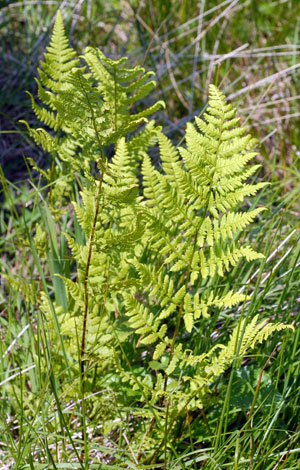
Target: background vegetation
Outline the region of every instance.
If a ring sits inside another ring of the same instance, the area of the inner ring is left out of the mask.
[[[26,90],[36,94],[34,78],[39,61],[49,40],[57,9],[61,8],[72,45],[80,51],[88,45],[100,47],[107,55],[117,58],[126,53],[133,65],[141,64],[157,73],[157,86],[145,104],[161,98],[167,103],[166,110],[158,112],[157,119],[176,145],[180,142],[187,122],[200,113],[206,103],[209,83],[217,84],[242,115],[242,122],[261,142],[259,160],[263,167],[257,177],[272,183],[259,197],[269,212],[245,234],[257,250],[264,252],[267,258],[255,272],[245,268],[234,272],[230,280],[232,286],[251,290],[255,294],[247,307],[250,315],[258,313],[276,321],[280,319],[297,327],[293,335],[280,333],[254,351],[254,356],[241,371],[233,369],[216,385],[216,403],[197,419],[210,430],[208,438],[195,443],[192,437],[182,439],[181,454],[173,455],[167,468],[295,469],[299,464],[299,345],[299,283],[300,279],[299,206],[299,139],[300,5],[298,1],[211,0],[193,1],[112,1],[89,0],[77,2],[0,1],[1,63],[0,119],[1,197],[0,228],[2,236],[0,242],[1,257],[0,326],[1,343],[0,360],[1,403],[0,408],[0,460],[3,468],[70,468],[74,449],[80,440],[71,403],[63,410],[53,406],[53,398],[48,390],[49,383],[40,384],[41,376],[33,363],[36,323],[34,304],[26,304],[15,288],[5,281],[4,273],[16,281],[27,279],[29,292],[34,296],[39,288],[42,272],[30,249],[33,234],[31,228],[43,217],[36,188],[36,175],[28,169],[25,157],[32,157],[42,168],[48,168],[47,156],[32,143],[18,120],[25,119],[34,126],[35,120]],[[102,461],[102,468],[138,468],[137,457],[131,450],[131,419],[116,431],[109,425],[105,428],[105,414],[98,422],[92,420],[87,430],[92,443],[89,468],[99,468],[96,462]],[[239,313],[238,309],[225,313],[207,334],[226,338],[231,317]],[[58,430],[51,423],[62,410],[71,424]],[[24,401],[32,411],[30,416],[23,414]],[[44,389],[33,401],[31,390]],[[152,156],[159,166],[158,153],[154,148]],[[46,271],[45,282],[50,282],[50,274]]]

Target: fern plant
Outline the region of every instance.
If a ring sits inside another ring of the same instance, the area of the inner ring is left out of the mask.
[[[65,180],[66,190],[75,172],[80,179],[81,191],[77,200],[69,193],[77,221],[84,235],[79,243],[75,233],[65,232],[75,270],[72,277],[60,274],[67,291],[67,307],[56,302],[55,317],[46,294],[41,294],[40,308],[47,319],[52,340],[57,342],[57,334],[61,335],[77,381],[73,378],[65,395],[75,397],[83,383],[83,393],[95,392],[100,385],[118,397],[119,402],[131,406],[133,413],[132,420],[141,423],[135,436],[136,450],[141,457],[145,448],[151,451],[148,460],[153,462],[157,459],[176,423],[187,412],[204,408],[209,401],[212,384],[237,358],[249,353],[256,343],[266,340],[272,333],[288,327],[280,323],[268,324],[257,316],[249,320],[240,318],[226,343],[217,342],[209,348],[202,341],[202,336],[214,310],[230,309],[250,297],[233,290],[224,291],[222,280],[233,267],[244,261],[256,261],[264,256],[240,241],[241,232],[265,209],[261,207],[248,211],[237,210],[245,197],[252,196],[267,183],[249,184],[245,181],[255,173],[259,165],[246,166],[255,156],[255,141],[240,125],[234,109],[216,87],[211,84],[208,106],[202,117],[187,125],[184,147],[176,148],[152,121],[139,132],[131,135],[162,103],[157,103],[141,112],[132,113],[132,104],[147,95],[154,85],[142,68],[125,69],[125,59],[114,61],[105,57],[101,51],[88,48],[79,59],[68,44],[59,12],[50,46],[40,69],[39,97],[47,109],[31,101],[37,117],[53,131],[27,128],[31,137],[55,158],[55,169],[42,173],[51,184],[54,172],[58,178],[50,195],[52,207],[59,207],[61,201],[60,182]],[[160,149],[161,168],[155,168],[146,150],[157,141]],[[109,144],[116,146],[114,155],[109,162],[106,151]],[[38,233],[45,247],[45,235],[39,226]],[[63,361],[55,363],[57,370],[63,371]],[[95,399],[91,406],[98,407]],[[140,161],[142,181],[139,177]],[[58,317],[58,327],[53,324]]]

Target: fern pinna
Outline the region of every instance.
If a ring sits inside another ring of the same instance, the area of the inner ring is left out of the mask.
[[[259,165],[246,166],[255,156],[255,141],[238,123],[234,109],[215,86],[211,85],[208,106],[202,117],[187,125],[184,146],[177,149],[152,121],[136,134],[128,134],[140,126],[162,103],[158,103],[136,114],[131,113],[133,103],[146,96],[155,84],[149,80],[151,75],[139,67],[125,69],[125,59],[114,61],[105,57],[101,51],[88,48],[81,58],[82,67],[67,43],[60,14],[58,14],[50,47],[40,70],[39,97],[48,109],[39,107],[32,98],[34,113],[56,134],[41,129],[35,130],[28,127],[30,135],[55,157],[57,181],[69,181],[75,172],[81,185],[80,198],[71,200],[82,235],[65,233],[76,269],[72,276],[62,276],[68,295],[68,309],[57,304],[56,313],[68,356],[75,371],[80,357],[81,377],[85,384],[85,391],[94,392],[100,386],[117,395],[122,405],[131,406],[137,419],[141,420],[142,447],[155,448],[152,461],[158,454],[168,433],[187,410],[203,409],[211,393],[210,385],[239,357],[248,353],[255,344],[268,338],[271,333],[286,328],[281,324],[266,324],[256,316],[247,323],[242,318],[234,328],[226,344],[218,342],[210,347],[202,341],[203,332],[211,322],[211,315],[217,309],[228,309],[248,299],[248,295],[222,288],[222,278],[243,260],[250,261],[264,257],[249,246],[240,243],[240,233],[263,211],[262,207],[247,211],[237,210],[245,197],[255,195],[266,183],[249,184],[245,181],[255,173]],[[160,149],[161,168],[155,168],[146,150],[157,141]],[[41,308],[51,326],[53,313],[45,296],[41,295]],[[115,144],[115,154],[109,162],[106,153],[107,144]],[[74,394],[79,384],[74,380],[68,394]],[[54,191],[52,197],[54,206],[62,194]],[[50,328],[54,340],[58,331]],[[139,168],[141,161],[142,183],[139,177]],[[42,172],[46,178],[51,179],[50,173]],[[65,367],[57,361],[57,367]]]

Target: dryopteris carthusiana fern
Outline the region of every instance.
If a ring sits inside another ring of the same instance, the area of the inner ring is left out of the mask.
[[[230,308],[248,299],[248,295],[222,290],[220,279],[243,259],[250,261],[264,257],[247,245],[239,244],[240,233],[265,209],[261,207],[248,211],[236,211],[246,196],[252,196],[267,183],[246,184],[246,180],[255,173],[259,165],[246,166],[256,156],[254,139],[240,126],[233,107],[226,103],[224,95],[214,86],[210,86],[208,106],[202,117],[187,125],[184,146],[177,149],[152,121],[136,133],[131,133],[147,121],[146,117],[158,109],[161,102],[134,114],[131,106],[151,91],[155,84],[141,67],[125,68],[126,58],[115,61],[104,56],[100,50],[88,48],[79,59],[68,44],[59,12],[50,45],[39,70],[38,95],[44,106],[38,105],[32,97],[33,110],[42,123],[52,130],[27,128],[32,138],[54,157],[52,170],[41,172],[53,187],[49,202],[59,222],[70,197],[81,233],[80,237],[70,231],[65,233],[77,273],[71,277],[62,276],[68,296],[68,308],[64,309],[57,300],[56,312],[67,353],[75,371],[79,353],[81,378],[86,393],[95,390],[100,383],[113,393],[125,392],[125,405],[139,404],[133,414],[145,423],[141,447],[156,449],[151,460],[157,456],[165,438],[185,410],[202,409],[210,399],[210,386],[236,359],[248,353],[255,345],[286,326],[280,323],[266,324],[257,315],[248,322],[241,318],[226,344],[216,343],[208,350],[201,344],[201,334],[210,318],[212,309]],[[155,168],[146,150],[158,141],[162,168]],[[53,320],[46,296],[42,294],[40,307],[50,325]],[[74,174],[81,184],[80,199],[75,200],[70,190],[74,187]],[[111,143],[115,145],[115,155],[108,161],[106,150]],[[78,384],[76,380],[68,392],[69,397],[77,393]],[[38,227],[37,242],[46,235]],[[54,341],[57,333],[50,329]],[[65,366],[57,362],[57,369]]]

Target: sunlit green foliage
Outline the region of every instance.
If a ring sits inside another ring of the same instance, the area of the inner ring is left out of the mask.
[[[162,103],[157,103],[144,111],[135,114],[131,112],[133,103],[148,94],[155,84],[142,68],[125,69],[126,58],[116,61],[106,58],[100,50],[88,48],[80,58],[85,63],[81,67],[74,51],[69,48],[61,18],[58,13],[50,46],[40,69],[39,98],[46,107],[32,102],[36,116],[55,132],[27,127],[32,138],[56,159],[55,174],[59,185],[62,177],[66,185],[76,171],[81,182],[80,198],[72,202],[78,226],[82,234],[80,244],[77,235],[63,231],[72,255],[73,275],[68,277],[57,272],[53,275],[63,281],[61,288],[66,292],[62,297],[57,295],[55,307],[45,292],[40,294],[40,308],[48,323],[51,341],[59,345],[58,337],[64,339],[60,358],[53,367],[61,373],[67,362],[71,371],[77,378],[65,392],[68,397],[90,393],[100,384],[113,394],[123,382],[121,400],[130,406],[139,403],[134,419],[150,420],[151,436],[137,434],[137,448],[152,450],[152,462],[156,459],[165,439],[182,413],[204,408],[210,397],[210,386],[237,358],[249,353],[256,343],[265,340],[274,332],[287,327],[281,323],[265,324],[257,315],[248,322],[241,318],[227,342],[218,342],[206,350],[201,345],[201,332],[213,309],[230,308],[249,299],[247,295],[218,287],[221,278],[244,258],[248,261],[264,258],[247,244],[240,244],[240,233],[263,211],[262,206],[247,212],[236,211],[245,198],[254,194],[267,183],[246,184],[246,180],[256,172],[258,165],[247,167],[247,163],[255,157],[255,141],[238,123],[234,109],[216,87],[211,84],[208,106],[202,117],[187,125],[184,147],[176,149],[160,130],[150,123],[138,134],[130,137],[129,133],[139,127]],[[156,139],[159,144],[162,167],[160,171],[154,167],[146,150]],[[61,191],[52,190],[51,207],[61,206]],[[45,237],[39,225],[37,229],[36,249],[41,251]],[[136,348],[136,357],[129,366],[126,352],[127,348]],[[109,144],[115,144],[115,153],[110,162],[105,154]],[[137,178],[141,161],[142,184]],[[93,409],[97,411],[97,400],[93,400]],[[50,172],[42,175],[50,180]]]

